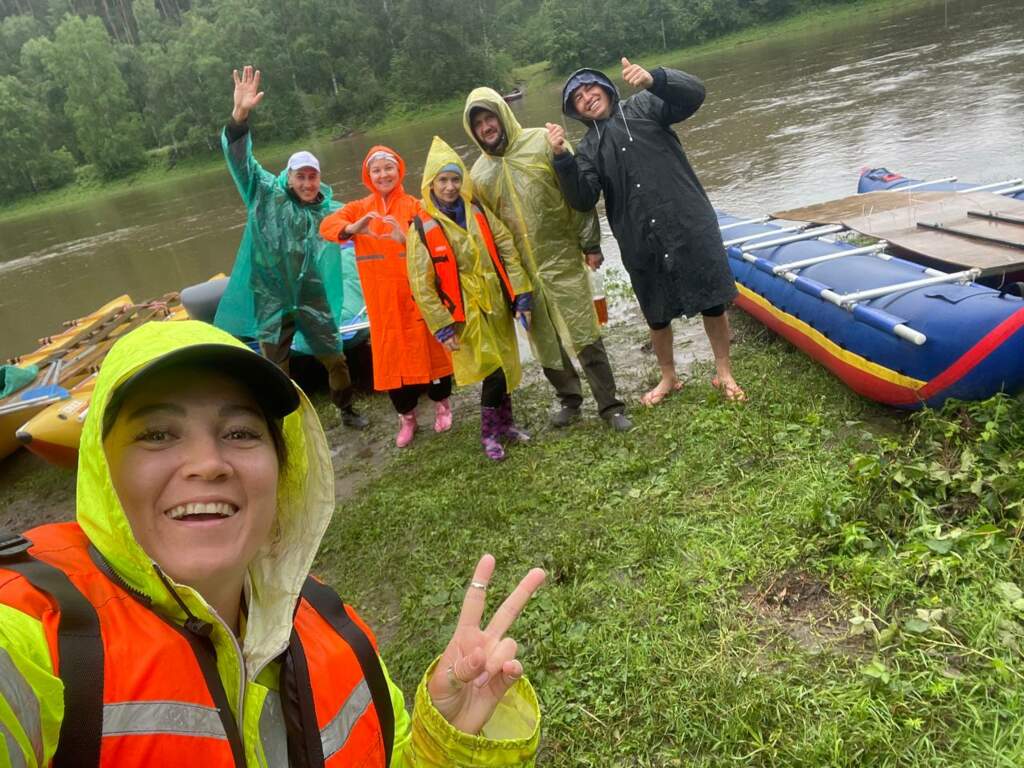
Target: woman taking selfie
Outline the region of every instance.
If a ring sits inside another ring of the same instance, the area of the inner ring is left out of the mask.
[[[0,541],[0,765],[172,766],[369,766],[532,765],[539,737],[539,708],[507,631],[545,575],[532,569],[484,626],[480,626],[494,559],[487,554],[476,564],[453,638],[419,683],[412,716],[379,658],[372,633],[330,588],[309,577],[309,569],[334,509],[333,474],[325,437],[313,407],[282,371],[226,334],[206,324],[191,322],[147,324],[117,342],[103,363],[82,437],[77,482],[77,522],[45,525]]]

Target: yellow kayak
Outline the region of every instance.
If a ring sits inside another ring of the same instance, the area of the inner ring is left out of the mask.
[[[31,451],[53,464],[69,468],[77,465],[78,447],[82,428],[90,403],[95,381],[95,373],[80,381],[70,389],[68,397],[48,405],[22,423],[16,432],[17,439]],[[172,321],[188,319],[188,315],[177,294],[172,294],[157,302],[153,302],[149,306],[160,306],[158,315],[147,319]],[[103,351],[121,335],[131,328],[136,327],[136,323],[129,323],[122,329],[115,329]],[[220,274],[212,276],[211,280],[226,277]]]

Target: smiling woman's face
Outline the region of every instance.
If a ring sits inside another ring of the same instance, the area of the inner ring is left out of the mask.
[[[183,369],[150,380],[129,393],[103,443],[112,482],[136,539],[146,553],[174,580],[197,588],[213,579],[239,579],[253,557],[269,536],[275,519],[278,465],[273,439],[266,420],[249,390],[231,378],[207,370]]]

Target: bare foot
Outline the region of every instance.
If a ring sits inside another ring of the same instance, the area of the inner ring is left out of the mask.
[[[728,402],[746,402],[748,399],[744,391],[735,381],[732,377],[721,379],[716,375],[712,380],[712,386],[720,392]]]
[[[683,382],[677,379],[667,381],[662,379],[656,387],[643,395],[640,399],[641,404],[650,407],[658,404],[663,400],[674,392],[681,390],[683,386]]]

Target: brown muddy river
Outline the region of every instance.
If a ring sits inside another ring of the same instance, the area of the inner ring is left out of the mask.
[[[980,183],[1024,175],[1024,6],[1020,0],[940,0],[911,8],[875,11],[854,23],[804,31],[699,56],[663,62],[701,76],[709,94],[703,110],[678,129],[689,156],[717,208],[751,215],[854,193],[860,167],[883,165],[909,176],[928,178],[951,176]],[[142,191],[131,191],[103,200],[0,223],[0,359],[34,347],[36,338],[124,292],[141,301],[230,270],[244,221],[243,209],[225,168]],[[461,116],[450,116],[399,129],[313,146],[338,201],[365,195],[358,167],[369,145],[386,142],[404,155],[411,172],[405,188],[418,191],[419,174],[432,134],[440,134],[470,160],[476,155],[461,127]],[[524,126],[558,119],[559,85],[531,91],[514,106]],[[278,170],[288,156],[261,155],[256,135],[256,155],[269,169]],[[225,118],[230,106],[230,74],[225,72]],[[569,124],[574,137],[582,133],[582,126]]]

